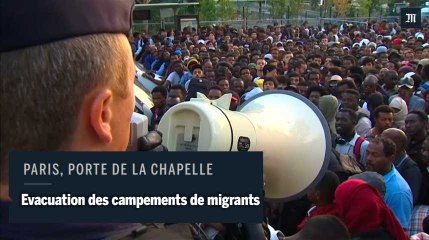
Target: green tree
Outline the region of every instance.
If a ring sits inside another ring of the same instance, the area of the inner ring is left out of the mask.
[[[214,0],[200,0],[199,3],[199,16],[200,20],[205,21],[213,21],[217,20],[216,13],[216,1]]]
[[[317,7],[319,7],[320,1],[321,0],[311,0],[310,2],[310,6],[314,8]]]
[[[371,7],[374,0],[359,0],[360,8],[361,11],[364,16],[370,16],[371,11],[372,11]]]
[[[349,13],[351,6],[351,0],[334,0],[335,8],[338,14],[338,16],[343,17],[344,17]]]
[[[324,3],[324,5],[322,7],[324,12],[323,16],[326,17],[330,17],[330,13],[332,13],[332,9],[334,8],[334,0],[325,0]]]
[[[295,17],[295,16],[299,16],[302,11],[304,2],[304,0],[288,0],[288,3],[287,3],[290,7],[290,16]]]
[[[299,16],[303,8],[303,0],[271,0],[269,1],[270,7],[270,11],[272,18],[276,19],[281,18],[282,18],[286,15],[287,17],[288,11],[290,15],[289,17]]]
[[[283,16],[287,14],[288,0],[270,0],[269,2],[270,8],[270,12],[273,19],[276,19],[283,18]]]
[[[217,17],[221,20],[230,20],[234,18],[234,12],[233,5],[230,0],[218,0],[217,13]]]
[[[409,4],[410,2],[410,7],[420,7],[424,6],[424,5],[426,1],[427,0],[408,0]]]
[[[363,15],[364,13],[364,16],[369,16],[369,18],[374,11],[379,12],[382,5],[388,2],[388,0],[359,0],[360,8]]]

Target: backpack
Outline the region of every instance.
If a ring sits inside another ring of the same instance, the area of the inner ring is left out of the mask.
[[[346,154],[341,154],[336,151],[334,152],[337,152],[339,161],[344,171],[345,172],[351,175],[360,173],[364,171],[365,169],[364,167],[360,161],[360,151],[362,143],[366,140],[363,137],[359,136],[355,143],[353,150],[353,152],[356,157]]]
[[[209,81],[205,79],[198,79],[192,78],[189,83],[188,89],[188,93],[186,99],[186,101],[188,101],[192,98],[196,98],[197,96],[197,92],[199,92],[205,95],[207,95],[209,86]]]

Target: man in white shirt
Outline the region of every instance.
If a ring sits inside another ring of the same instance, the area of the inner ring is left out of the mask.
[[[188,79],[181,79],[188,75],[188,74],[187,70],[186,72],[183,63],[180,61],[176,61],[174,64],[174,71],[168,75],[168,76],[165,82],[165,86],[166,86],[168,90],[170,86],[175,86],[173,85],[181,84],[184,85]]]
[[[343,108],[339,110],[336,116],[336,122],[335,124],[337,133],[341,136],[336,139],[336,145],[335,149],[340,153],[352,156],[357,160],[364,166],[366,165],[365,159],[366,155],[366,149],[369,143],[356,133],[355,128],[357,120],[356,114],[353,109]]]

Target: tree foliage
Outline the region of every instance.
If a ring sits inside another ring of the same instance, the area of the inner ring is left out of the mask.
[[[361,11],[364,15],[365,16],[371,16],[371,15],[374,11],[378,12],[383,4],[387,3],[390,0],[359,0],[360,7]]]
[[[290,15],[294,17],[295,16],[299,16],[301,13],[303,8],[304,0],[288,0],[288,4],[290,7]]]
[[[288,0],[271,0],[269,1],[270,7],[270,12],[273,19],[276,19],[283,18],[287,13]]]
[[[359,0],[360,7],[361,11],[364,15],[365,16],[370,16],[371,11],[372,11],[371,7],[373,4],[371,3],[375,0]]]
[[[271,0],[269,1],[270,7],[270,11],[272,18],[276,19],[281,18],[282,18],[288,14],[288,9],[289,11],[290,17],[298,16],[301,12],[304,1],[302,0]]]
[[[320,0],[310,0],[310,6],[313,8],[319,7],[320,5]]]
[[[213,21],[217,20],[216,12],[216,1],[214,0],[200,0],[199,9],[199,16],[200,20],[205,21]]]
[[[233,5],[231,2],[231,0],[218,0],[217,12],[217,16],[219,19],[220,20],[230,20],[234,18],[234,12]]]
[[[352,5],[351,4],[351,0],[334,0],[334,2],[335,8],[338,14],[338,16],[343,17],[347,16],[347,15],[349,12]]]

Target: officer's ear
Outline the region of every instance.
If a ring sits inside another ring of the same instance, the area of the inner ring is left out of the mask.
[[[103,143],[107,144],[111,142],[112,140],[111,122],[112,118],[112,112],[111,108],[112,102],[112,97],[113,95],[111,90],[107,89],[103,89],[96,92],[94,97],[90,105],[90,124],[96,135]]]

